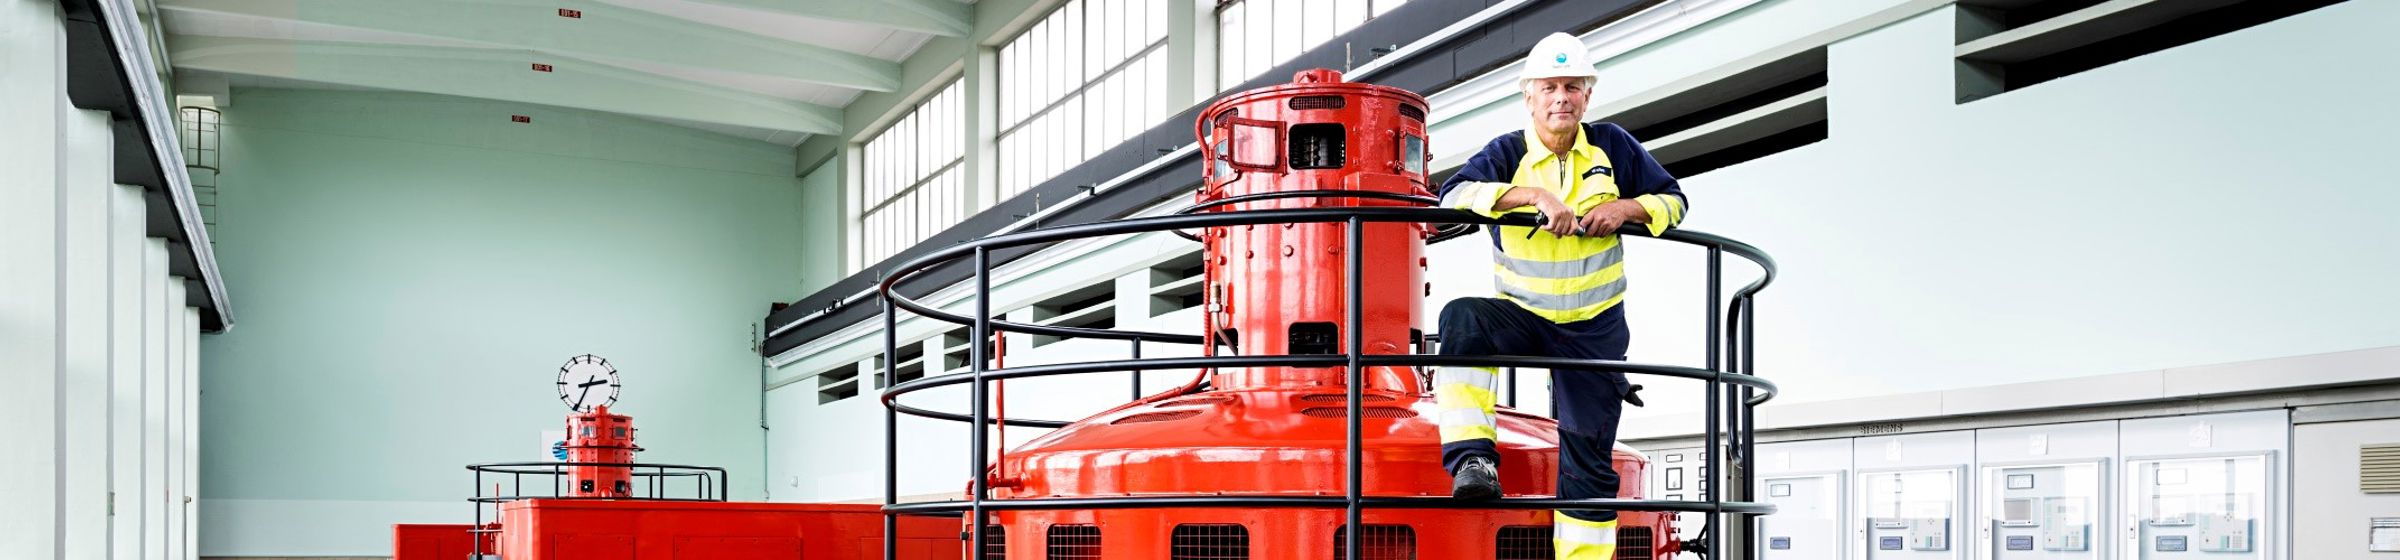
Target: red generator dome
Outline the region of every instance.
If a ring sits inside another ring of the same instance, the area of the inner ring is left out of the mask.
[[[1208,384],[1146,398],[1057,429],[1010,452],[995,467],[992,497],[1003,499],[1252,495],[1339,496],[1345,494],[1346,370],[1341,367],[1262,367],[1208,371]],[[1431,205],[1424,98],[1399,88],[1342,82],[1338,71],[1304,70],[1290,83],[1230,95],[1206,108],[1196,128],[1206,169],[1198,200],[1203,211]],[[1341,508],[1167,508],[993,511],[983,559],[1341,559],[1346,527]],[[1205,248],[1207,347],[1234,347],[1242,356],[1342,354],[1345,334],[1344,222],[1209,227],[1200,236]],[[1434,405],[1414,367],[1373,367],[1362,373],[1362,495],[1376,497],[1448,497],[1451,483],[1441,464]],[[1550,559],[1550,511],[1510,509],[1368,509],[1363,513],[1360,559]],[[1365,354],[1408,354],[1424,336],[1425,246],[1434,230],[1416,223],[1367,223],[1364,232],[1362,336]],[[1554,495],[1558,453],[1555,421],[1503,409],[1498,424],[1503,483],[1511,498]],[[1650,558],[1667,553],[1664,514],[1623,511],[1618,558]],[[1638,497],[1648,465],[1642,455],[1620,445],[1614,459],[1630,499]]]

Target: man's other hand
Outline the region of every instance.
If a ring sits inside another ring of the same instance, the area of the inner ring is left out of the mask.
[[[1619,228],[1630,221],[1637,221],[1648,216],[1646,210],[1637,202],[1630,200],[1617,200],[1597,207],[1580,219],[1579,235],[1590,236],[1602,236],[1614,234]]]
[[[1518,190],[1530,191],[1535,194],[1532,203],[1536,210],[1545,215],[1548,221],[1541,228],[1554,235],[1565,236],[1575,233],[1579,220],[1569,206],[1548,191],[1537,189],[1522,189]]]

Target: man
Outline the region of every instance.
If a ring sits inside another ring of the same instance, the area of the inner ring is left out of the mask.
[[[1597,73],[1579,39],[1557,32],[1538,42],[1524,63],[1519,81],[1533,126],[1494,138],[1441,187],[1442,205],[1492,216],[1512,212],[1536,212],[1548,220],[1541,227],[1493,227],[1498,298],[1463,298],[1446,305],[1439,318],[1441,355],[1514,355],[1623,360],[1630,340],[1621,305],[1625,284],[1617,228],[1626,223],[1646,224],[1653,236],[1680,222],[1687,206],[1677,182],[1621,126],[1581,122]],[[1558,492],[1561,498],[1617,498],[1619,479],[1610,462],[1623,401],[1639,402],[1621,372],[1554,371],[1553,400],[1559,422],[1560,454]],[[1486,500],[1500,496],[1493,410],[1497,372],[1492,368],[1441,367],[1433,374],[1445,466],[1453,476],[1455,497]],[[1614,559],[1616,512],[1600,510],[1564,510],[1554,513],[1554,542],[1559,559]]]

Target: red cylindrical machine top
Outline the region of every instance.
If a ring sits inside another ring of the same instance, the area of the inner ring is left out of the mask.
[[[992,467],[992,498],[1005,499],[1186,496],[1331,496],[1347,494],[1351,460],[1357,460],[1359,496],[1448,497],[1452,479],[1443,469],[1437,408],[1408,368],[1369,368],[1352,419],[1342,367],[1215,369],[1208,389],[1192,386],[1148,397],[1070,424],[1017,447]],[[1231,94],[1202,111],[1198,128],[1206,170],[1198,201],[1204,211],[1431,205],[1422,97],[1399,89],[1341,82],[1337,72],[1312,69],[1288,84]],[[1431,229],[1419,223],[1362,223],[1361,322],[1347,322],[1346,222],[1212,227],[1204,230],[1206,332],[1247,355],[1341,354],[1350,333],[1361,337],[1365,354],[1404,354],[1417,338],[1426,286],[1424,252]],[[1126,560],[1342,558],[1347,519],[1343,508],[1163,507],[992,511],[981,558]],[[1377,509],[1362,512],[1359,558],[1378,560],[1426,558],[1550,558],[1550,511],[1510,509]],[[1503,410],[1494,423],[1504,485],[1514,497],[1555,495],[1559,457],[1554,421]],[[1660,514],[1625,512],[1619,558],[1657,558],[1650,536],[1667,529]],[[1622,448],[1612,457],[1630,498],[1641,496],[1645,466],[1639,454]],[[1359,455],[1347,451],[1347,435],[1358,437]]]
[[[1344,83],[1338,71],[1317,68],[1296,73],[1293,83],[1233,94],[1207,107],[1196,129],[1206,164],[1198,201],[1221,210],[1429,205],[1424,98],[1410,91],[1371,84]],[[1229,342],[1244,355],[1344,353],[1344,223],[1308,223],[1207,228],[1204,233],[1208,332],[1214,345]],[[1404,354],[1419,337],[1425,265],[1424,246],[1431,229],[1418,224],[1370,223],[1364,230],[1364,353]],[[1337,387],[1342,381],[1342,368],[1256,368],[1217,371],[1211,383],[1219,389]],[[1403,368],[1375,368],[1365,376],[1369,388],[1414,392],[1414,375]]]
[[[635,445],[634,432],[629,416],[610,413],[608,406],[598,406],[593,411],[571,413],[568,417],[568,438],[564,445],[569,463],[631,464],[636,453],[642,449]],[[631,466],[575,466],[568,469],[572,480],[565,494],[570,497],[623,498],[631,496]]]

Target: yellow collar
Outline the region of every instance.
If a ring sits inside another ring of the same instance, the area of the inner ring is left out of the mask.
[[[1523,132],[1529,155],[1537,153],[1541,156],[1533,160],[1537,164],[1556,157],[1542,141],[1534,126],[1529,126]],[[1582,157],[1587,161],[1594,161],[1600,149],[1595,145],[1590,143],[1584,127],[1578,124],[1574,144],[1569,152]]]

